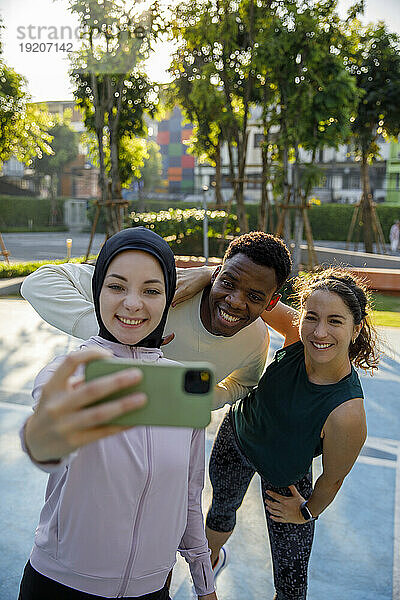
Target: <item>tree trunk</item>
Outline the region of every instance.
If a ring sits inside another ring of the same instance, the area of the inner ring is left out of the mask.
[[[54,173],[50,177],[50,202],[51,208],[50,223],[51,227],[56,225],[57,217],[56,193],[56,192],[55,188],[57,184],[57,177]]]
[[[303,229],[304,225],[302,211],[299,205],[295,212],[294,227],[294,247],[292,251],[292,271],[293,275],[297,275],[299,273],[301,265],[301,246],[303,235]]]
[[[222,207],[223,203],[223,199],[221,191],[221,148],[220,139],[218,139],[215,155],[215,181],[216,185],[215,187],[216,207]]]
[[[123,228],[123,216],[121,213],[122,208],[120,204],[112,204],[122,199],[119,169],[119,129],[121,105],[121,81],[118,86],[118,95],[116,96],[116,92],[111,89],[111,81],[109,81],[110,88],[108,94],[110,102],[108,113],[108,120],[110,143],[111,201],[110,209],[112,226],[112,233],[116,233]]]
[[[236,194],[237,212],[240,231],[242,234],[248,232],[248,222],[244,200],[244,181],[247,149],[248,133],[244,126],[240,142],[238,144],[238,178],[239,180],[236,189]],[[244,121],[247,122],[246,116]]]
[[[367,152],[363,150],[361,167],[362,187],[362,198],[361,202],[362,208],[363,234],[365,252],[372,253],[373,251],[373,239],[372,216],[372,198],[370,189],[369,172],[369,166],[367,160]]]
[[[303,217],[301,209],[301,196],[299,192],[299,167],[298,163],[299,155],[299,150],[297,142],[294,147],[295,151],[295,162],[293,166],[293,179],[292,183],[293,195],[293,204],[295,205],[294,232],[294,247],[292,253],[292,272],[297,275],[299,271],[301,260],[301,247],[303,232]]]
[[[105,113],[104,100],[102,90],[102,84],[99,79],[95,74],[91,74],[91,85],[93,93],[93,102],[95,110],[95,129],[97,141],[99,157],[99,168],[98,183],[100,191],[100,198],[101,210],[104,211],[106,223],[106,232],[108,229],[108,216],[106,204],[108,196],[107,190],[108,188],[106,179],[103,135],[105,123]]]
[[[268,132],[264,126],[264,142],[262,146],[262,162],[261,199],[259,208],[258,219],[258,230],[263,231],[267,231],[269,207],[269,200],[267,187],[269,170],[268,159]]]
[[[224,246],[226,235],[226,230],[234,198],[236,198],[236,191],[237,183],[235,179],[235,171],[233,155],[231,142],[229,141],[227,142],[228,146],[229,162],[230,177],[233,186],[233,190],[229,200],[224,208],[226,213],[226,217],[224,219],[222,227],[222,232],[220,240],[218,246],[218,252],[221,257],[224,253]]]
[[[290,204],[290,196],[289,173],[289,151],[286,141],[283,150],[283,200],[282,202],[285,206]],[[291,240],[291,220],[290,209],[286,208],[283,231],[283,235],[285,243],[289,248]]]
[[[121,190],[119,171],[119,144],[118,133],[116,130],[116,126],[112,119],[109,118],[110,136],[110,144],[111,182],[110,199],[111,201],[110,212],[112,227],[112,234],[116,233],[122,229],[122,221],[120,217],[120,205],[115,203],[122,199]]]

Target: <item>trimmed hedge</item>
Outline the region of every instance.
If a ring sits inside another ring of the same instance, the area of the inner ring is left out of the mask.
[[[51,208],[51,203],[50,199],[9,196],[0,196],[0,232],[24,230],[22,231],[34,231],[47,230],[50,224]],[[56,198],[57,208],[57,217],[56,226],[63,226],[63,221],[64,217],[63,210],[64,199]],[[32,221],[32,228],[29,227],[29,221]]]
[[[130,213],[128,226],[144,226],[153,230],[165,239],[176,254],[198,256],[203,254],[203,226],[204,210],[195,208],[178,209],[170,208],[165,211],[141,213]],[[227,217],[227,212],[219,210],[207,210],[208,224],[209,252],[211,256],[222,255],[232,237],[239,234],[236,215],[232,214]],[[228,218],[226,231],[227,239],[221,241],[224,225],[226,218]]]
[[[342,204],[323,204],[321,205],[312,205],[308,212],[309,218],[314,240],[341,241],[346,241],[355,206]],[[396,220],[400,219],[400,205],[392,205],[383,203],[376,206],[376,211],[380,221],[386,242],[389,243],[389,232],[392,225]],[[258,205],[247,205],[246,210],[249,221],[249,229],[253,230],[257,228]],[[276,212],[274,206],[272,211],[274,222],[276,224]],[[362,240],[362,228],[358,239]],[[233,207],[233,212],[236,212],[236,207]]]
[[[167,211],[171,208],[185,210],[193,208],[193,206],[189,203],[177,200],[178,201],[168,200],[147,200],[146,198],[139,200],[128,201],[128,215],[133,211],[139,214],[155,212]],[[102,206],[99,216],[96,228],[96,232],[101,233],[105,233],[106,229],[105,210]],[[91,229],[97,209],[93,200],[90,200],[87,215],[91,225],[84,230],[86,231],[91,231]],[[131,222],[129,217],[126,226],[130,226]]]
[[[50,199],[8,196],[0,196],[0,232],[37,231],[56,231],[65,230],[63,223],[63,204],[65,199],[57,198],[58,220],[55,227],[50,228]],[[319,240],[346,241],[352,216],[355,209],[354,205],[330,204],[324,204],[319,206],[313,205],[308,212],[314,239]],[[131,202],[131,210],[140,210],[140,214],[158,212],[172,208],[186,211],[192,209],[187,203],[180,201],[160,201],[143,199],[143,200]],[[380,220],[386,241],[388,244],[390,228],[394,221],[400,218],[400,206],[383,203],[376,206],[376,210]],[[250,231],[256,229],[257,225],[258,205],[249,204],[245,207],[248,215]],[[98,232],[104,232],[104,219],[100,219],[97,229]],[[191,244],[180,241],[178,250],[183,253],[183,247]],[[276,222],[276,212],[274,206],[272,212],[274,224]],[[93,218],[94,211],[92,207],[89,211],[89,218]],[[210,237],[210,245],[214,244],[213,233]],[[232,214],[236,214],[236,206],[232,206]],[[32,220],[32,228],[29,227],[29,220]],[[362,237],[362,231],[359,236],[360,241]],[[222,232],[217,228],[216,233]],[[169,235],[176,234],[172,231]],[[131,223],[130,219],[127,224]]]
[[[196,209],[190,209],[169,209],[165,211],[142,213],[131,213],[138,216],[138,220],[134,223],[145,225],[152,222],[155,231],[164,237],[176,235],[181,236],[181,241],[176,244],[171,243],[173,249],[183,255],[183,247],[190,248],[193,244],[197,251],[202,249],[202,242],[200,238],[202,234],[202,217],[197,221],[196,236],[193,238],[194,233],[193,226],[186,216],[193,210],[197,215],[202,214],[202,210]],[[308,212],[314,240],[339,241],[346,241],[352,217],[355,209],[355,205],[331,204],[312,205]],[[382,227],[386,242],[389,243],[389,234],[390,228],[394,221],[400,218],[400,206],[385,204],[376,205],[376,211]],[[257,230],[258,210],[258,205],[247,205],[246,209],[248,217],[250,230]],[[215,219],[214,224],[209,220],[210,253],[213,243],[213,238],[222,232],[222,220]],[[359,221],[359,225],[355,230],[355,234],[362,241],[362,226]],[[273,207],[272,216],[275,225],[277,218],[275,207]],[[227,233],[231,235],[237,233],[237,228],[234,232],[231,225]],[[236,209],[234,205],[230,218],[236,218]],[[191,241],[184,238],[190,235]],[[134,222],[130,220],[128,226]],[[209,215],[214,211],[208,211]],[[191,254],[196,255],[193,250]]]

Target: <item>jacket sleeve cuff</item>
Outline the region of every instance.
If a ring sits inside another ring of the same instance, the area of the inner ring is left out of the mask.
[[[27,420],[26,420],[20,429],[19,433],[21,444],[22,449],[28,456],[31,462],[37,467],[41,470],[47,473],[51,473],[56,472],[65,467],[69,463],[71,459],[72,454],[62,459],[53,461],[43,462],[36,461],[31,454],[26,444],[25,435],[25,431]]]
[[[195,589],[197,595],[200,596],[209,594],[215,591],[214,578],[214,574],[212,570],[210,558],[209,557],[197,560],[192,562],[189,562],[189,566]]]

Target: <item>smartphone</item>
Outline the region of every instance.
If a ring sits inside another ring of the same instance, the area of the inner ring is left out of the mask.
[[[136,367],[143,372],[143,380],[136,386],[132,386],[102,399],[98,403],[110,401],[132,392],[143,392],[147,394],[147,403],[142,407],[113,419],[110,423],[121,425],[143,425],[172,426],[196,428],[205,428],[211,420],[211,411],[213,398],[214,378],[213,367],[208,363],[189,362],[181,364],[148,364],[138,361],[111,358],[92,361],[86,365],[85,374],[86,382],[124,369]]]

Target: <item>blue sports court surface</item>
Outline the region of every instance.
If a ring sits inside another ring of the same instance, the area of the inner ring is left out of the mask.
[[[378,373],[373,377],[362,375],[368,422],[368,439],[361,455],[334,502],[318,520],[309,573],[309,600],[400,600],[400,329],[382,329],[385,350]],[[0,528],[0,600],[16,600],[20,577],[31,548],[35,528],[44,493],[46,475],[33,467],[19,448],[18,428],[30,412],[30,392],[34,376],[54,355],[65,353],[77,347],[77,341],[44,324],[26,301],[15,299],[0,299],[0,375],[2,382],[0,389]],[[255,477],[239,512],[237,527],[228,544],[230,564],[219,576],[217,592],[220,600],[273,600],[273,589],[270,553],[259,489],[259,479]],[[185,563],[179,558],[174,573],[171,594],[177,600],[191,600],[191,583]],[[223,409],[214,414],[212,422],[207,431],[207,452],[211,450],[212,442],[223,413]],[[210,486],[207,480],[203,501],[206,510],[210,497]],[[274,334],[271,338],[271,356],[281,342]],[[319,476],[320,464],[315,460],[313,476]]]

